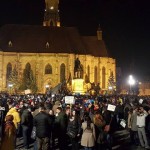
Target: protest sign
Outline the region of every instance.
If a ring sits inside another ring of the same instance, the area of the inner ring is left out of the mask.
[[[116,106],[114,105],[108,104],[107,110],[111,111],[115,111]]]
[[[143,103],[143,99],[140,99],[139,102],[141,105]]]
[[[120,124],[124,129],[126,127],[126,123],[124,119],[122,119],[120,123]]]
[[[65,96],[65,103],[68,104],[74,104],[75,102],[74,96]]]

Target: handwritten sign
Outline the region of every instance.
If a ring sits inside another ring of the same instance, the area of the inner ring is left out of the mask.
[[[74,104],[75,102],[74,96],[65,96],[65,103],[68,104]]]
[[[139,102],[141,105],[143,103],[143,99],[140,99]]]
[[[28,90],[25,90],[25,94],[31,94],[31,90],[30,89],[26,89]]]
[[[122,119],[120,123],[120,124],[124,129],[126,127],[126,123],[125,120]]]
[[[116,106],[114,105],[108,104],[107,110],[111,111],[115,111]]]

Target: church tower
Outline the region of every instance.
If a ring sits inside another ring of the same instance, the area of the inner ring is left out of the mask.
[[[45,12],[44,17],[43,26],[58,26],[58,27],[60,26],[59,15],[59,11],[58,7],[59,3],[59,0],[45,0],[45,7],[46,5],[45,10]]]
[[[99,26],[97,30],[97,36],[98,40],[102,40],[102,31],[100,25]]]

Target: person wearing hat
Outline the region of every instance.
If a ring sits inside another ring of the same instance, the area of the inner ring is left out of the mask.
[[[15,149],[15,145],[14,141],[16,134],[16,130],[13,120],[14,119],[13,115],[7,115],[5,118],[6,121],[4,129],[4,136],[2,142],[2,146],[0,148],[2,150],[13,150]]]
[[[17,129],[18,129],[18,125],[19,125],[21,120],[19,112],[17,111],[18,107],[16,106],[15,106],[11,108],[10,109],[6,115],[7,116],[8,115],[12,115],[14,119],[13,120],[14,124],[16,128]],[[5,118],[5,120],[6,120],[6,119]]]

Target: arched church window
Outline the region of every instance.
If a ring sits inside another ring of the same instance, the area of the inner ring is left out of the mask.
[[[47,64],[45,68],[45,74],[52,74],[52,66],[49,64]]]
[[[54,26],[54,24],[52,20],[50,22],[50,26]]]
[[[31,67],[30,63],[27,63],[25,67],[24,71],[26,78],[26,79],[30,79]]]
[[[106,83],[105,85],[106,81],[106,70],[104,66],[102,69],[102,88],[105,88]]]
[[[6,86],[7,84],[12,71],[12,64],[10,63],[7,64],[6,77]]]
[[[83,78],[83,76],[84,68],[82,64],[81,65],[81,78]]]
[[[25,67],[27,70],[31,70],[31,66],[30,63],[27,63]]]
[[[97,80],[98,76],[97,66],[95,66],[94,71],[94,80],[95,84],[97,84]]]
[[[65,64],[63,64],[65,63],[61,64],[60,69],[60,82],[66,81],[65,80]]]
[[[90,79],[90,66],[88,64],[87,70],[87,74],[89,79]]]

